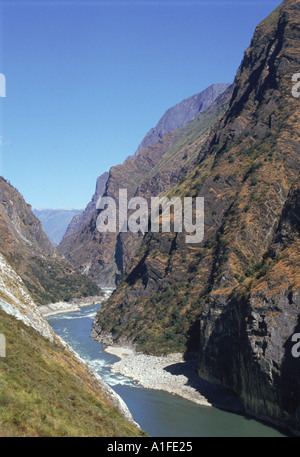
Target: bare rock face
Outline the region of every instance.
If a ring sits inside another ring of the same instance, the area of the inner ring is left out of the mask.
[[[299,265],[300,244],[299,217],[300,191],[299,184],[294,184],[288,196],[280,220],[265,257],[269,259],[269,263],[265,264],[265,273],[259,272],[246,290],[240,289],[229,295],[225,295],[218,291],[210,295],[202,310],[200,320],[200,360],[199,371],[202,377],[220,382],[225,386],[232,386],[243,400],[245,409],[258,417],[269,420],[276,424],[288,424],[290,429],[299,433],[300,377],[300,360],[293,356],[292,349],[293,345],[292,336],[300,331],[299,321],[300,309]]]
[[[208,109],[214,102],[231,84],[214,84],[209,87],[200,93],[186,99],[166,111],[166,112],[159,121],[157,125],[149,131],[139,146],[134,156],[135,157],[145,148],[158,142],[165,134],[183,127],[190,121],[196,117],[196,115]]]
[[[200,147],[192,169],[183,180],[172,188],[172,194],[180,196],[203,196],[205,201],[205,237],[202,243],[193,246],[185,243],[183,234],[149,234],[145,236],[137,254],[112,295],[99,312],[94,323],[93,335],[101,342],[110,334],[110,341],[117,342],[124,338],[143,352],[153,354],[199,351],[199,376],[220,384],[238,394],[246,411],[258,417],[300,433],[300,358],[292,355],[293,335],[300,332],[300,288],[299,261],[300,257],[299,200],[300,117],[299,100],[292,96],[292,75],[299,73],[300,3],[295,0],[286,0],[268,17],[257,28],[234,81],[232,97],[224,115],[217,119],[206,140]]]

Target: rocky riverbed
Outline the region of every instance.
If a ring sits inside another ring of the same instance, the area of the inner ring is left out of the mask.
[[[102,295],[96,296],[87,297],[79,299],[73,299],[72,302],[61,302],[53,303],[46,305],[39,306],[38,308],[43,317],[47,317],[53,315],[61,313],[67,313],[76,311],[80,310],[81,307],[88,306],[95,304],[102,303],[108,299],[112,292],[112,290],[108,290],[103,291]]]
[[[233,411],[241,411],[241,406],[235,396],[219,386],[209,383],[198,376],[196,359],[184,360],[183,354],[172,354],[165,356],[151,356],[136,352],[133,348],[123,347],[109,346],[105,348],[105,352],[112,354],[121,359],[111,366],[111,371],[132,378],[145,388],[161,390],[180,396],[186,399],[203,406],[216,406]]]

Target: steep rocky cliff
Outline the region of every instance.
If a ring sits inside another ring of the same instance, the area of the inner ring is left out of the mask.
[[[18,191],[2,178],[0,178],[0,252],[20,276],[37,304],[44,304],[61,300],[69,300],[74,297],[93,295],[100,293],[98,288],[92,281],[76,272],[62,257],[51,244],[41,227],[41,223],[32,212],[30,206],[24,200]]]
[[[198,245],[186,244],[184,234],[147,234],[129,269],[108,302],[103,307],[95,320],[93,336],[103,342],[132,343],[145,352],[158,353],[177,351],[199,351],[199,376],[233,389],[240,396],[247,412],[300,432],[300,361],[291,354],[292,335],[299,332],[300,303],[299,246],[299,190],[300,122],[299,99],[292,97],[292,75],[299,73],[300,1],[286,0],[257,27],[250,45],[246,52],[234,82],[232,98],[224,115],[216,122],[205,143],[198,149],[197,160],[183,181],[170,189],[168,195],[205,197],[205,240]]]
[[[122,164],[111,168],[109,174],[104,195],[114,197],[118,202],[119,194],[119,189],[127,189],[128,199],[134,196],[148,197],[157,195],[169,189],[177,183],[183,180],[186,175],[194,166],[199,150],[207,138],[208,132],[215,121],[224,111],[229,101],[231,93],[231,86],[225,85],[220,85],[218,92],[214,91],[214,96],[222,90],[227,89],[214,102],[208,109],[198,115],[184,127],[166,134],[156,143],[143,149],[136,157],[126,161]],[[99,211],[97,211],[77,232],[65,238],[59,247],[59,251],[64,254],[74,267],[86,274],[101,286],[114,286],[126,270],[134,254],[138,249],[142,239],[142,235],[134,236],[129,233],[112,233],[100,234],[96,228],[96,221]]]
[[[166,111],[157,124],[157,125],[148,132],[140,144],[134,156],[136,157],[143,149],[158,142],[165,134],[183,127],[189,122],[196,117],[196,115],[204,111],[210,107],[218,97],[220,95],[229,87],[229,84],[214,84],[209,87],[200,93],[186,99]]]

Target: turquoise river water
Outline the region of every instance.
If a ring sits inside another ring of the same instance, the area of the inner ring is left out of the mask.
[[[281,437],[286,435],[270,426],[246,416],[232,413],[213,407],[199,406],[180,397],[156,390],[146,389],[140,386],[134,381],[121,375],[112,373],[110,369],[111,365],[118,360],[115,356],[103,352],[104,346],[91,339],[90,335],[94,318],[101,305],[91,305],[73,313],[52,315],[46,319],[57,334],[65,340],[80,356],[86,362],[121,396],[129,408],[135,421],[152,437]]]

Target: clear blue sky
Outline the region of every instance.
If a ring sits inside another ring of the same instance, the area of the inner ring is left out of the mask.
[[[52,1],[0,0],[1,49],[0,60],[0,72],[6,75],[7,97],[0,99],[0,173],[16,187],[33,207],[48,208],[68,207],[73,208],[85,207],[94,192],[97,177],[135,152],[141,140],[169,107],[215,83],[232,81],[257,24],[282,2],[277,0],[227,1],[157,1]]]

